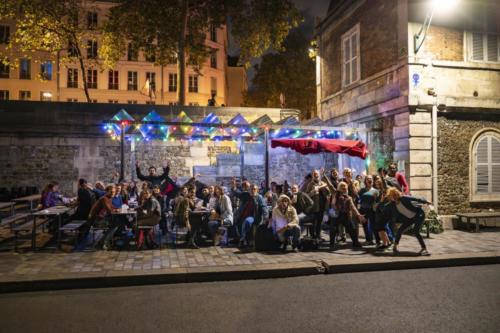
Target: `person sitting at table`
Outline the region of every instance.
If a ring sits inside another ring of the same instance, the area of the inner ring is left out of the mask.
[[[128,190],[128,184],[125,182],[121,182],[119,185],[121,186],[121,190],[119,193],[122,199],[122,202],[126,204],[128,204],[128,202],[130,198]]]
[[[112,204],[114,208],[119,209],[121,208],[124,203],[121,194],[122,188],[121,184],[117,184],[116,186],[115,184],[115,194],[112,199]]]
[[[97,201],[99,199],[106,194],[105,186],[104,186],[103,182],[99,181],[97,181],[93,190],[94,193]]]
[[[209,219],[208,226],[211,235],[213,239],[214,247],[219,245],[220,238],[223,234],[218,230],[222,225],[227,227],[233,225],[233,213],[231,201],[229,197],[225,194],[221,186],[214,186],[214,193],[216,200],[215,206],[212,210]]]
[[[167,212],[167,203],[166,198],[167,197],[162,194],[160,186],[155,186],[153,189],[152,193],[155,199],[159,202],[161,210],[160,226],[160,230],[161,230],[163,235],[165,235],[166,234],[168,230],[167,226],[167,222],[165,213]]]
[[[290,198],[285,195],[281,195],[278,199],[277,206],[273,209],[271,218],[268,227],[272,227],[273,231],[283,246],[282,250],[286,251],[289,239],[292,238],[292,249],[295,251],[298,247],[300,236],[300,231],[298,215],[295,209],[291,204]]]
[[[145,199],[138,212],[137,222],[138,226],[151,226],[146,235],[144,234],[144,230],[139,230],[137,245],[137,249],[141,249],[145,240],[147,248],[154,248],[158,247],[154,240],[154,227],[160,222],[161,214],[161,208],[160,204],[153,194],[151,190],[147,189],[144,195]]]
[[[108,185],[106,188],[106,194],[99,199],[92,207],[88,219],[89,221],[86,232],[87,233],[90,228],[95,222],[97,218],[107,220],[109,224],[109,228],[99,243],[101,244],[103,249],[106,250],[110,248],[110,242],[115,233],[118,229],[118,223],[111,224],[112,220],[110,216],[112,212],[117,210],[112,203],[112,198],[115,197],[116,190],[114,185]]]
[[[200,228],[201,220],[195,218],[190,212],[196,209],[195,202],[194,202],[196,190],[194,186],[190,186],[187,190],[186,196],[181,193],[177,200],[175,207],[174,213],[175,221],[178,227],[185,227],[189,230],[187,235],[188,241],[187,245],[191,248],[199,248],[196,243],[195,239]]]
[[[75,213],[72,217],[72,220],[86,220],[88,217],[91,209],[96,200],[94,193],[89,186],[86,180],[82,178],[83,179],[79,179],[78,184],[77,200],[76,202],[77,208]]]
[[[255,202],[252,197],[250,193],[250,183],[247,181],[242,182],[241,189],[238,189],[236,179],[233,178],[232,183],[231,195],[238,199],[238,206],[235,212],[235,219],[234,219],[236,227],[239,237],[239,247],[243,247],[248,246],[248,241],[247,232],[250,231],[251,227],[254,222]]]
[[[149,170],[149,175],[145,176],[141,173],[139,161],[137,161],[136,164],[136,168],[137,178],[141,180],[142,181],[146,181],[150,182],[153,186],[157,185],[161,185],[162,182],[167,179],[169,174],[170,168],[170,162],[166,161],[163,162],[163,174],[161,175],[157,175],[157,172],[156,167],[152,166],[149,167],[148,172]]]
[[[59,186],[57,182],[50,182],[50,183],[46,185],[41,194],[41,201],[42,209],[47,209],[45,208],[53,207],[59,204],[62,204],[61,200],[61,196],[59,192]]]

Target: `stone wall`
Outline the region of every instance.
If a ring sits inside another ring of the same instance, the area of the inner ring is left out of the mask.
[[[439,206],[440,214],[453,214],[459,212],[470,212],[483,211],[491,208],[496,210],[500,209],[500,202],[488,203],[471,203],[469,200],[469,168],[470,158],[469,151],[471,140],[477,132],[486,127],[490,127],[500,129],[500,121],[470,120],[455,119],[448,117],[439,117],[438,162],[438,178]]]

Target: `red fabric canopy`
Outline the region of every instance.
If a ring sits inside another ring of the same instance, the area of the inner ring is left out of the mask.
[[[274,148],[279,147],[290,148],[302,154],[315,154],[325,152],[347,154],[350,156],[359,157],[365,160],[367,153],[366,145],[362,141],[356,140],[325,139],[273,139],[271,142],[271,147]]]

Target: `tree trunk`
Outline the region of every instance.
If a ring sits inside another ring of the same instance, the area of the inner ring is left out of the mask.
[[[183,20],[181,29],[179,37],[178,48],[178,55],[177,53],[178,60],[177,64],[178,70],[177,82],[178,94],[178,104],[182,106],[186,105],[186,56],[185,47],[186,35],[188,19],[188,0],[183,0],[182,15]]]
[[[76,49],[78,54],[78,58],[80,66],[82,73],[83,87],[87,101],[89,104],[91,101],[88,90],[87,83],[86,73],[85,72],[86,68],[83,60],[83,56],[82,54],[79,46],[77,46]]]

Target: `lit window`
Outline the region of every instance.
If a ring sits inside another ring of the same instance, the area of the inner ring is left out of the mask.
[[[67,87],[70,88],[78,88],[78,69],[71,69],[71,68],[67,70]]]
[[[108,73],[108,89],[113,90],[118,90],[119,88],[119,72],[117,71],[110,70]]]
[[[135,71],[128,71],[128,79],[127,90],[137,90],[138,88],[137,76],[137,72]]]
[[[90,40],[88,41],[87,42],[87,58],[90,59],[95,59],[97,58],[98,48],[97,41],[95,40]]]
[[[52,62],[50,61],[46,61],[40,65],[40,77],[44,80],[52,80]]]
[[[176,92],[177,90],[177,74],[173,73],[169,73],[169,80],[168,91],[171,92]]]
[[[44,91],[40,92],[40,100],[43,101],[51,101],[53,96],[51,92],[47,91]]]

